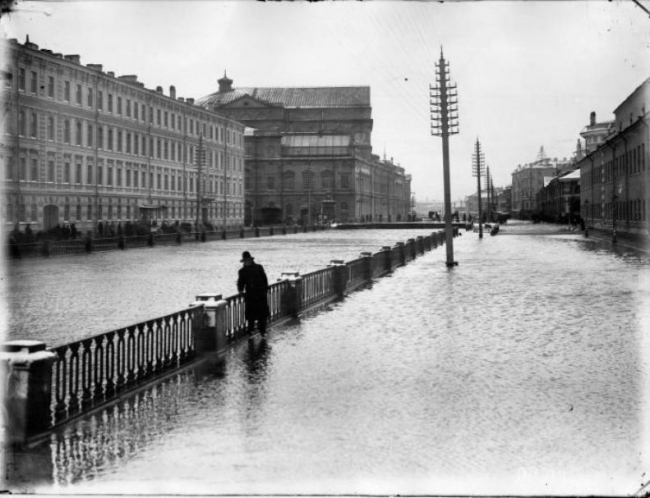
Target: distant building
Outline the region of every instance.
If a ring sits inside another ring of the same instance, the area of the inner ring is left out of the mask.
[[[545,221],[556,222],[560,223],[577,222],[580,215],[580,171],[577,169],[573,171],[566,172],[551,179],[538,193],[538,203],[541,219]]]
[[[527,219],[534,215],[539,214],[540,208],[537,201],[537,194],[552,178],[557,176],[563,172],[569,170],[574,162],[567,159],[548,158],[545,153],[542,146],[537,158],[534,162],[518,166],[512,174],[512,214],[514,218]]]
[[[112,72],[104,72],[101,64],[82,65],[79,56],[57,54],[29,42],[21,44],[9,39],[3,69],[2,99],[5,105],[1,155],[6,168],[1,188],[4,201],[0,214],[5,227],[30,225],[33,230],[47,230],[59,224],[74,223],[79,230],[93,230],[100,222],[116,224],[128,221],[193,222],[197,219],[220,226],[241,225],[243,221],[244,125],[196,105],[192,99],[177,98],[174,86],[170,87],[167,97],[160,86],[155,90],[145,89],[135,75],[117,76]],[[205,162],[200,179],[195,159],[200,137],[205,151]]]
[[[578,164],[580,171],[582,215],[589,225],[599,228],[612,229],[623,232],[648,234],[650,183],[648,160],[649,147],[648,110],[650,106],[650,77],[631,93],[614,111],[614,125],[608,128],[609,132]]]
[[[265,88],[232,88],[233,81],[225,75],[218,81],[220,90],[197,101],[200,105],[245,124],[248,128],[245,137],[246,165],[246,224],[291,223],[314,223],[320,221],[376,220],[381,221],[405,219],[410,211],[411,178],[400,165],[372,154],[371,133],[373,125],[369,87]]]
[[[584,151],[578,141],[577,160],[581,159],[586,155],[591,153],[597,149],[603,142],[607,136],[611,134],[615,127],[614,121],[596,122],[596,113],[591,111],[590,118],[590,123],[584,128],[580,134],[585,142],[585,146]]]

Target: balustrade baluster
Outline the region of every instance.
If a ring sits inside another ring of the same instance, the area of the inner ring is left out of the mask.
[[[116,386],[114,381],[115,377],[115,353],[114,332],[110,332],[106,334],[106,342],[107,340],[105,351],[106,366],[105,373],[106,378],[105,391],[105,397],[108,398],[112,397],[116,391]]]
[[[68,404],[68,415],[76,414],[80,410],[79,401],[79,356],[78,354],[80,345],[79,341],[70,345],[70,351],[69,376],[68,378],[69,382],[68,386],[70,394]]]
[[[137,354],[135,340],[136,327],[132,326],[125,329],[125,371],[126,369],[125,384],[128,386],[132,385],[136,380],[135,373],[137,358]]]
[[[117,373],[116,388],[116,392],[122,392],[125,388],[126,381],[125,370],[126,365],[125,356],[125,329],[121,329],[115,332],[117,336],[116,353],[116,365]]]
[[[101,402],[105,399],[104,384],[106,380],[104,365],[105,365],[104,358],[104,347],[103,349],[104,336],[101,335],[94,338],[94,361],[93,365],[94,369],[94,395],[93,397],[96,403]]]
[[[155,347],[155,355],[154,372],[160,372],[163,367],[163,347],[161,335],[160,330],[160,319],[148,322],[148,325],[152,328]]]
[[[147,377],[151,377],[154,373],[155,363],[155,344],[153,330],[151,329],[150,322],[146,322],[144,325],[144,328],[146,340],[147,366]]]
[[[171,363],[171,339],[170,318],[166,316],[160,323],[163,340],[164,349],[163,360],[163,369],[167,369]]]
[[[80,359],[81,361],[82,393],[81,402],[81,408],[86,409],[92,405],[92,395],[91,391],[92,383],[92,377],[93,367],[91,346],[93,341],[92,338],[81,341],[83,349]]]
[[[136,377],[138,381],[142,380],[147,376],[146,367],[146,339],[144,329],[142,324],[138,324],[137,326],[137,373]]]
[[[66,401],[67,393],[67,381],[68,367],[66,354],[68,350],[68,346],[63,346],[56,349],[57,359],[55,363],[55,398],[56,402],[55,409],[55,421],[57,422],[65,418],[67,413],[67,405]]]
[[[178,365],[179,357],[179,343],[178,330],[180,318],[177,314],[176,316],[170,317],[170,328],[171,358],[171,364],[175,366]]]

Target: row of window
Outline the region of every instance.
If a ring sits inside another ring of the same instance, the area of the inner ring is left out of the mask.
[[[302,177],[302,188],[307,190],[319,188],[322,189],[331,189],[335,188],[335,181],[333,173],[327,170],[320,173],[320,185],[316,185],[316,174],[312,171],[303,171],[301,175]],[[282,189],[292,190],[296,188],[296,172],[288,170],[282,173]],[[271,190],[278,188],[277,181],[277,176],[270,175],[266,177],[266,183],[258,185],[261,188],[265,188]],[[340,174],[340,188],[347,189],[350,185],[350,174]],[[255,182],[251,175],[247,175],[246,180],[246,188],[250,190],[255,190]]]
[[[71,200],[66,197],[63,208],[63,220],[71,223],[88,222],[94,222],[96,213],[96,220],[125,222],[129,220],[134,221],[139,218],[139,210],[138,205],[142,200],[125,199],[123,205],[121,199],[114,200],[110,198],[106,199],[99,198],[97,206],[95,210],[95,199],[91,197],[84,199],[80,197]],[[213,203],[207,205],[207,214],[208,218],[218,222],[224,215],[229,218],[242,218],[244,208],[242,202],[227,202],[224,207],[224,203]],[[17,207],[12,200],[7,200],[6,205],[7,219],[13,219],[14,210],[18,209],[18,218],[20,222],[39,223],[39,208],[35,199],[30,204],[20,203]],[[182,201],[165,202],[168,207],[165,218],[174,219],[196,219],[196,204],[189,202],[184,206]]]
[[[637,199],[631,200],[603,203],[599,205],[589,205],[587,209],[586,216],[587,220],[592,220],[600,218],[608,220],[612,220],[615,213],[617,221],[646,221],[646,199]]]
[[[593,169],[586,172],[584,176],[587,185],[602,183],[610,183],[615,179],[619,179],[628,175],[633,175],[645,172],[646,168],[645,153],[645,144],[642,144],[629,150],[625,153],[613,159],[600,164],[594,165]]]
[[[121,96],[99,90],[96,96],[92,87],[84,87],[77,83],[73,89],[70,81],[63,80],[63,101],[73,103],[93,109],[95,105],[98,111],[112,114],[144,123],[147,122],[147,105]],[[148,105],[149,113],[149,124],[162,128],[184,132],[191,136],[198,136],[239,147],[243,147],[243,133],[193,118],[186,118],[181,114]],[[39,81],[38,72],[29,70],[29,85],[27,84],[28,74],[25,68],[20,67],[18,73],[18,87],[20,91],[38,95]],[[51,99],[55,99],[55,87],[56,81],[54,76],[48,75],[42,93]],[[8,78],[4,80],[9,87],[12,81]]]
[[[180,141],[149,137],[145,135],[103,125],[96,126],[92,123],[79,120],[63,119],[63,143],[93,148],[96,142],[98,149],[142,156],[148,155],[158,159],[193,163],[197,161],[198,147],[187,143],[185,149]],[[38,115],[34,112],[29,113],[29,121],[25,110],[19,110],[18,132],[20,136],[39,139],[38,126]],[[204,148],[207,166],[221,169],[224,163],[224,152]],[[46,140],[56,142],[56,118],[51,115],[47,117]],[[242,156],[232,156],[227,154],[227,169],[242,170],[243,160]]]
[[[152,170],[147,176],[147,165],[127,162],[107,160],[100,158],[95,169],[92,158],[87,158],[85,169],[81,158],[77,158],[73,165],[70,159],[64,159],[63,164],[57,168],[54,157],[50,155],[46,160],[45,171],[40,170],[38,156],[33,154],[29,156],[21,155],[16,173],[13,162],[13,156],[8,157],[6,172],[6,180],[20,180],[36,182],[43,181],[51,183],[80,184],[91,186],[97,185],[133,188],[149,188],[160,191],[196,193],[197,172],[190,172],[172,171],[158,167],[152,165]],[[206,194],[224,194],[233,195],[243,195],[243,191],[241,178],[226,177],[225,182],[222,176],[207,173],[203,179],[202,191]]]

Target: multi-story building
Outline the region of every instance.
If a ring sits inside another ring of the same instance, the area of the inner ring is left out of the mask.
[[[174,86],[166,96],[160,86],[155,90],[146,89],[135,75],[117,76],[112,72],[104,72],[100,64],[81,65],[79,55],[61,55],[39,47],[28,39],[24,45],[9,39],[5,60],[2,98],[4,102],[2,149],[5,172],[2,184],[3,203],[1,216],[6,226],[31,224],[31,228],[47,230],[59,224],[74,223],[79,230],[92,230],[100,222],[117,224],[132,221],[207,222],[219,226],[242,225],[244,209],[244,125],[194,104],[193,99],[177,98]],[[199,169],[196,156],[205,157]]]
[[[552,178],[557,176],[561,173],[570,169],[573,162],[567,159],[548,158],[544,152],[543,146],[535,162],[522,165],[518,165],[517,169],[512,173],[512,216],[522,219],[526,219],[539,213],[540,209],[537,202],[537,194]]]
[[[614,111],[614,126],[609,128],[610,133],[601,140],[594,149],[579,161],[581,190],[582,215],[589,226],[632,233],[648,234],[650,183],[648,160],[650,133],[648,126],[648,109],[650,105],[650,77],[631,93]]]
[[[580,214],[580,172],[577,168],[576,170],[563,173],[551,179],[538,193],[538,203],[541,219],[545,221],[566,223],[565,222],[573,223],[578,221]]]
[[[359,220],[393,221],[405,219],[410,210],[410,175],[399,165],[372,155],[371,139],[372,121],[369,87],[269,88],[233,88],[231,80],[225,75],[218,81],[220,90],[197,101],[200,105],[243,123],[249,128],[245,136],[246,160],[246,222],[256,224],[285,222],[312,223],[325,219],[338,221]]]

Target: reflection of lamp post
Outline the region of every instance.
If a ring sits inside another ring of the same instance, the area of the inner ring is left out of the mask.
[[[589,201],[587,198],[584,203],[585,211],[585,217],[586,219],[585,232],[584,234],[587,239],[589,236]]]

